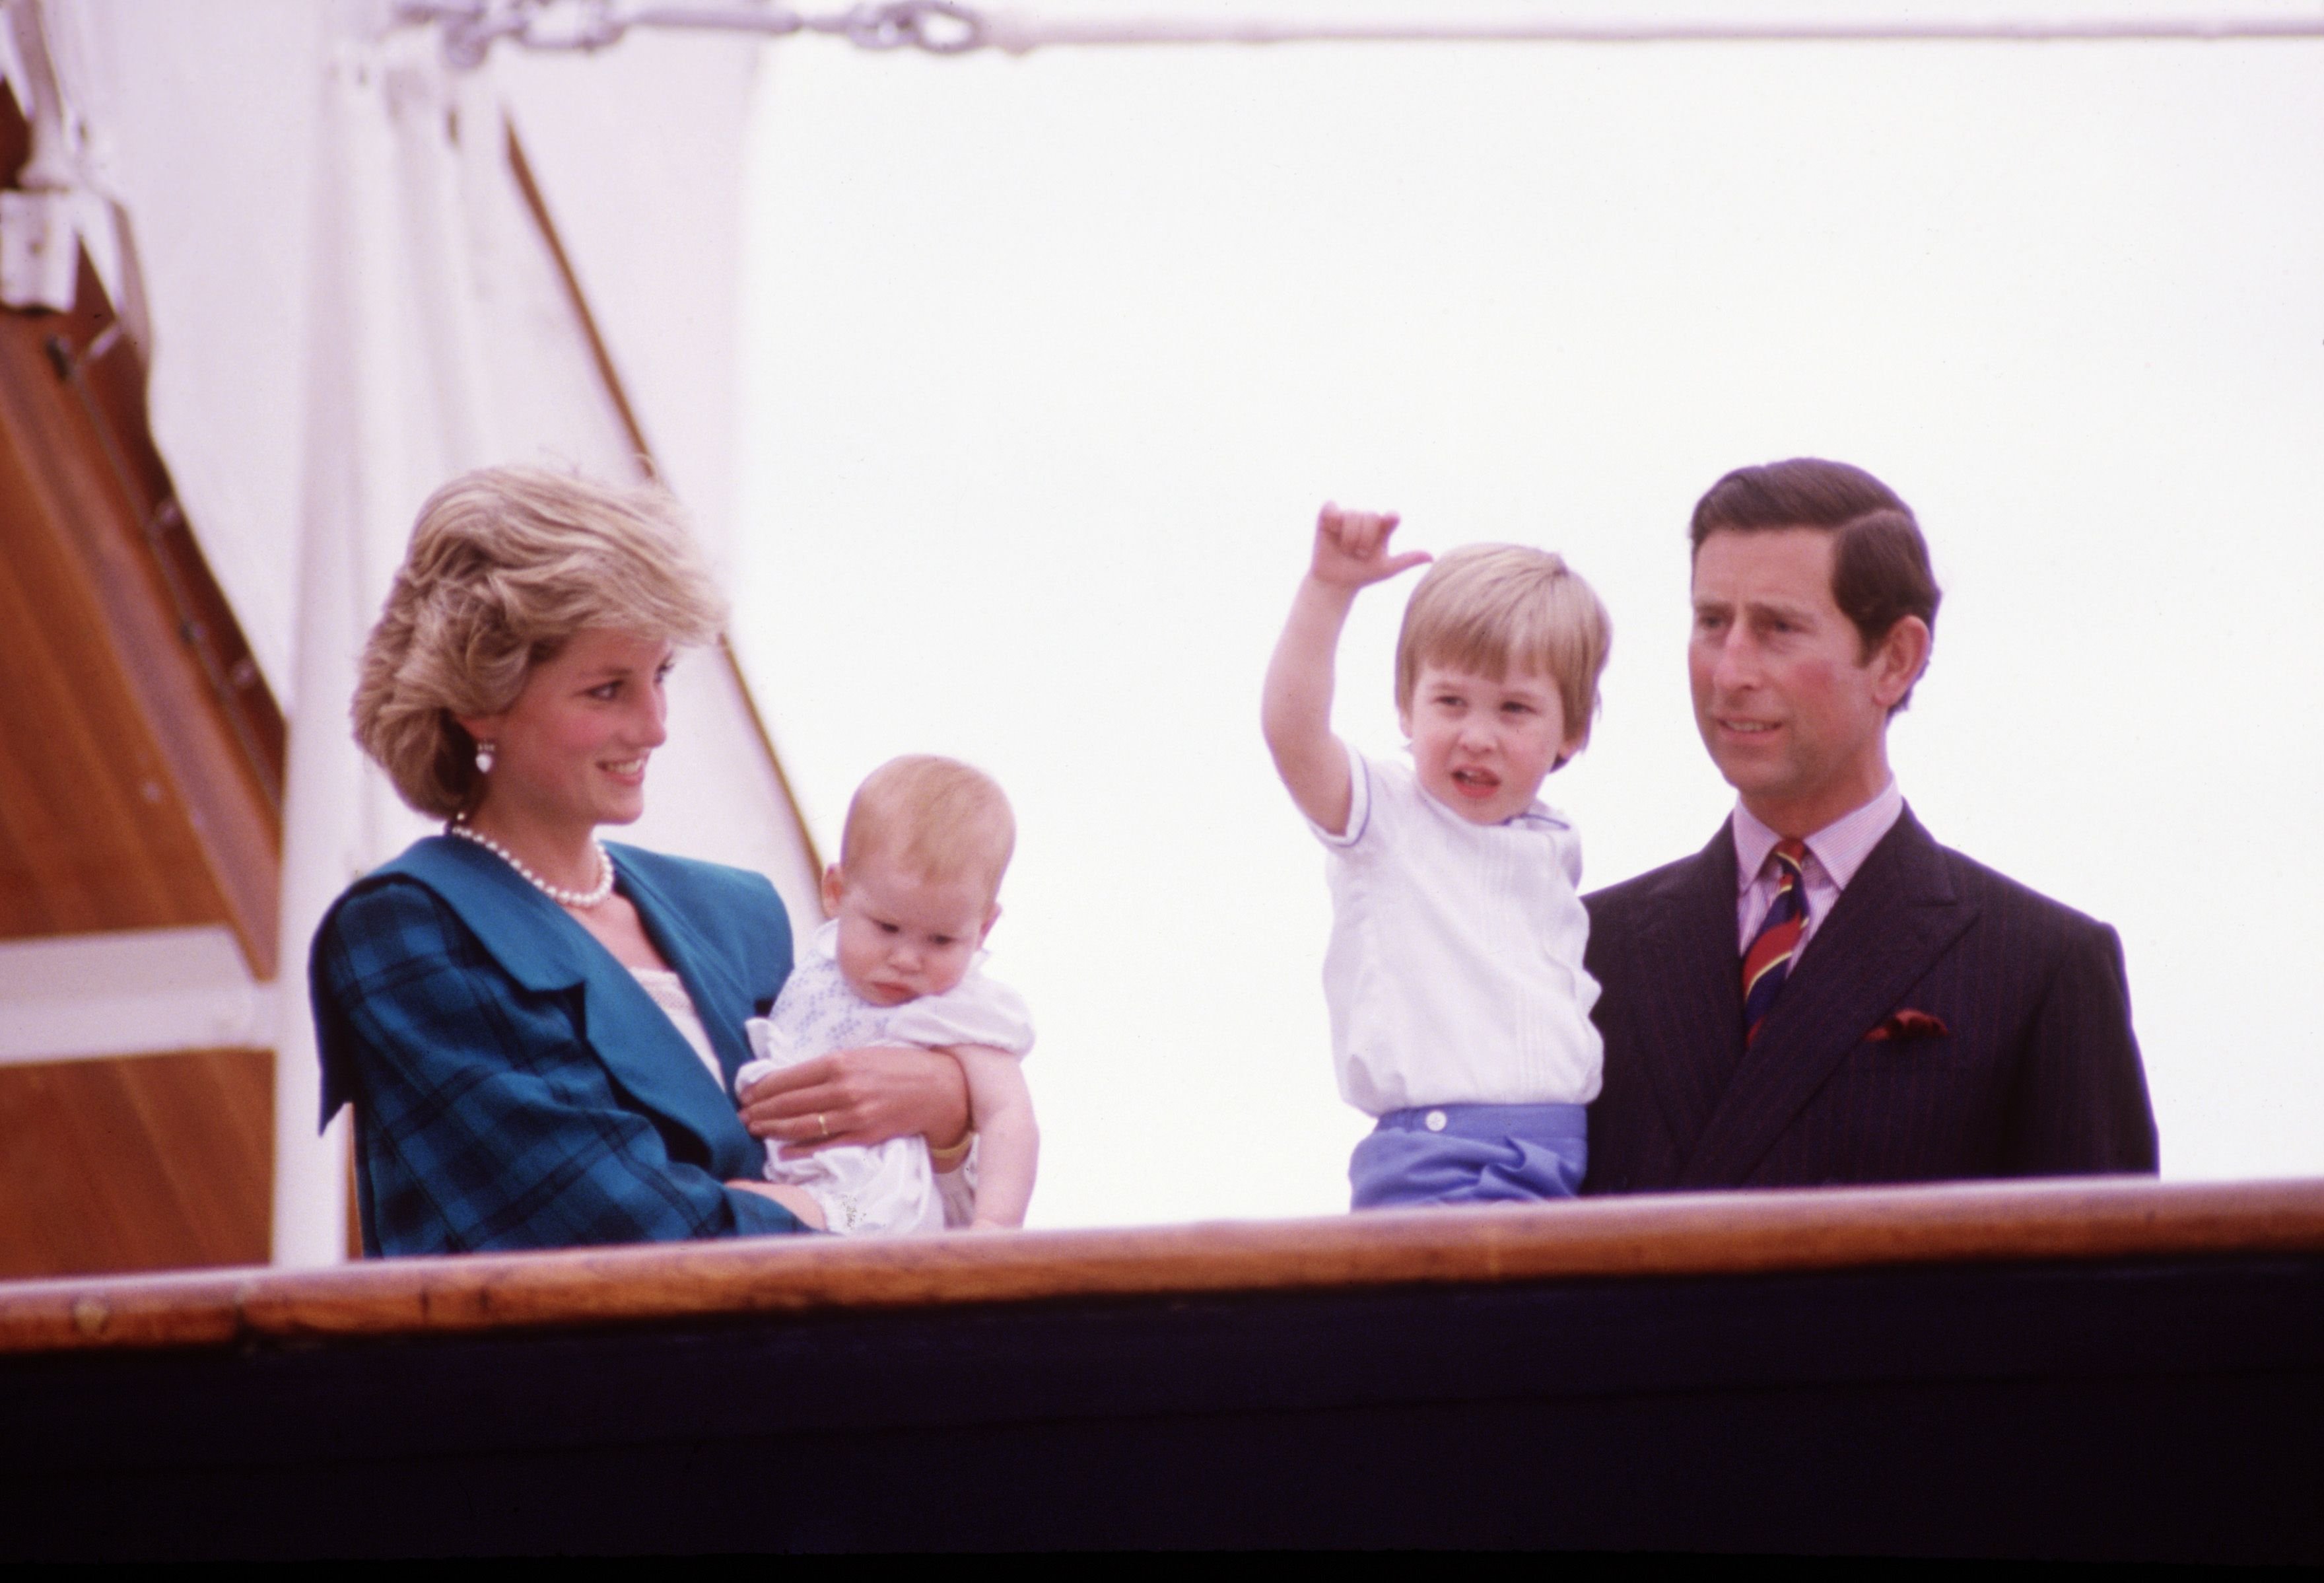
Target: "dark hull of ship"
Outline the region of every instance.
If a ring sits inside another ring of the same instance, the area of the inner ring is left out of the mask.
[[[2107,1183],[1718,1196],[1513,1210],[848,1245],[826,1239],[376,1263],[341,1271],[21,1283],[0,1293],[0,1553],[21,1559],[933,1549],[1351,1547],[2270,1562],[2324,1561],[2324,1183],[2216,1187]]]

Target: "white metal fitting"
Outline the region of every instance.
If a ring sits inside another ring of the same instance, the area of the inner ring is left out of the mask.
[[[75,196],[67,190],[0,190],[0,303],[10,309],[69,311],[74,307],[80,251],[74,216]]]

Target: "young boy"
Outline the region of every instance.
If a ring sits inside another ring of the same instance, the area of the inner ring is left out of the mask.
[[[965,1218],[976,1231],[1021,1227],[1033,1186],[1039,1139],[1020,1065],[1034,1039],[1022,999],[980,971],[982,943],[1000,912],[996,893],[1013,849],[1014,819],[1002,791],[983,773],[948,758],[914,754],[882,764],[856,791],[843,830],[841,860],[827,870],[821,888],[828,916],[785,983],[770,1016],[745,1024],[755,1059],[736,1075],[738,1094],[769,1072],[844,1048],[899,1042],[949,1050],[964,1067],[978,1141],[972,1183],[938,1183],[925,1139],[913,1135],[871,1146],[841,1145],[790,1159],[770,1145],[765,1172],[785,1203],[810,1223],[838,1233],[873,1234],[936,1230]],[[957,1186],[973,1186],[972,1215]]]
[[[1600,990],[1582,965],[1588,922],[1578,894],[1580,847],[1571,825],[1535,799],[1543,780],[1585,746],[1611,637],[1597,596],[1554,554],[1510,545],[1469,545],[1435,562],[1407,604],[1397,655],[1397,703],[1413,764],[1377,764],[1350,751],[1330,731],[1335,647],[1357,592],[1431,560],[1425,552],[1389,553],[1397,517],[1323,506],[1311,562],[1267,673],[1264,732],[1286,787],[1326,847],[1334,922],[1323,974],[1342,1096],[1379,1120],[1350,1161],[1353,1207],[1572,1197],[1586,1170],[1585,1106],[1599,1093],[1603,1046],[1588,1014]]]

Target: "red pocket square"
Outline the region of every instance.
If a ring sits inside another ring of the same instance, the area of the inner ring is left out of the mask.
[[[1948,1035],[1950,1031],[1942,1019],[1932,1014],[1914,1009],[1902,1009],[1892,1014],[1866,1035],[1868,1041],[1896,1041]]]

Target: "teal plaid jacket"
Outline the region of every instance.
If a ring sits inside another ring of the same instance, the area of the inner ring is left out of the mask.
[[[356,883],[332,906],[314,940],[309,968],[322,1069],[322,1120],[354,1106],[360,1217],[367,1254],[431,1254],[796,1231],[799,1224],[775,1201],[722,1185],[761,1174],[764,1149],[739,1123],[731,1092],[734,1071],[748,1058],[742,1024],[770,1007],[793,962],[788,919],[770,883],[754,873],[610,846],[621,884],[666,960],[685,980],[724,1073],[727,1093],[633,977],[569,916],[497,857],[471,843],[434,836]]]

